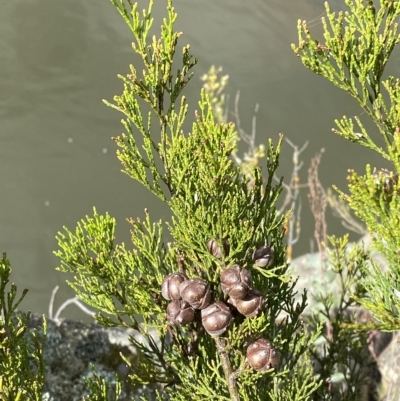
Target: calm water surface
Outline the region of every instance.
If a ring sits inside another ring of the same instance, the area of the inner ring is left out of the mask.
[[[52,252],[56,249],[55,234],[65,225],[71,228],[95,206],[101,214],[107,211],[118,220],[118,238],[122,241],[129,241],[129,225],[125,222],[126,217],[141,215],[147,206],[155,219],[169,216],[166,208],[138,184],[120,172],[120,165],[115,156],[116,147],[109,137],[121,134],[120,115],[102,104],[101,99],[110,99],[121,92],[121,84],[116,75],[127,72],[128,63],[139,63],[130,50],[131,34],[108,0],[14,0],[2,4],[0,18],[0,251],[6,251],[13,264],[14,279],[21,288],[30,288],[24,308],[47,314],[51,290],[57,285],[61,286],[54,308],[73,294],[65,283],[66,275],[55,271],[58,261]],[[174,4],[179,14],[178,28],[184,32],[181,44],[191,43],[193,53],[200,61],[195,71],[196,75],[186,93],[194,112],[201,84],[199,77],[213,64],[223,66],[230,79],[229,91],[232,100],[236,91],[241,90],[241,115],[243,127],[249,129],[255,104],[259,103],[257,141],[266,143],[268,137],[276,138],[280,131],[300,146],[308,140],[310,144],[303,156],[307,168],[309,160],[322,146],[327,149],[322,162],[320,178],[326,187],[335,183],[344,188],[347,167],[360,168],[367,162],[380,166],[381,161],[372,154],[351,145],[331,133],[334,118],[361,113],[353,101],[332,86],[303,67],[290,48],[290,44],[297,41],[297,18],[316,21],[324,13],[323,0],[255,0],[248,2],[237,0],[200,1],[176,0]],[[295,251],[298,255],[309,250],[313,228],[305,194],[302,239]],[[289,175],[292,167],[291,149],[286,145],[281,161],[280,174]],[[155,26],[159,28],[166,1],[156,1]],[[82,317],[80,312],[70,306],[63,316]],[[332,221],[331,232],[340,232],[338,222]],[[334,8],[338,8],[341,1],[332,2]],[[315,29],[320,32],[320,24],[315,22]],[[391,67],[398,76],[398,67]]]

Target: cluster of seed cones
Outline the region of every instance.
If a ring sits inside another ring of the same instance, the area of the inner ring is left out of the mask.
[[[263,296],[258,290],[252,287],[252,277],[250,271],[235,263],[223,271],[220,277],[221,289],[227,298],[226,302],[218,301],[212,302],[212,295],[209,283],[201,278],[189,278],[182,272],[173,273],[166,276],[163,281],[161,291],[164,298],[171,301],[167,307],[167,321],[173,325],[183,326],[195,320],[196,311],[200,310],[202,326],[212,336],[219,336],[226,332],[234,321],[234,317],[232,313],[236,311],[248,318],[256,317],[264,305]],[[277,366],[279,362],[279,353],[268,340],[261,338],[247,347],[247,359],[250,365],[257,371],[264,371]],[[253,252],[253,261],[259,267],[267,267],[271,265],[274,257],[272,249],[268,246],[264,246]],[[210,252],[217,258],[222,258],[222,252],[215,240],[208,240],[207,245]],[[226,255],[229,250],[229,244],[224,240],[224,249]]]

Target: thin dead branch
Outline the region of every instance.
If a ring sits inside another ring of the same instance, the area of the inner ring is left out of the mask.
[[[367,234],[368,232],[365,226],[358,220],[354,218],[347,203],[346,203],[332,192],[329,188],[327,192],[327,197],[330,208],[332,209],[333,215],[341,220],[341,224],[347,229],[363,236]]]
[[[53,290],[51,296],[49,306],[49,318],[54,320],[58,320],[60,317],[61,313],[67,306],[71,304],[75,304],[77,306],[85,313],[93,317],[95,316],[95,312],[86,307],[86,305],[85,305],[75,297],[67,300],[59,307],[55,315],[53,317],[53,308],[55,297],[56,294],[60,286],[56,286]]]
[[[325,149],[321,149],[320,153],[311,159],[311,164],[308,173],[308,182],[309,192],[308,197],[312,214],[313,214],[315,221],[314,237],[321,257],[321,263],[323,270],[326,268],[326,260],[327,262],[325,246],[327,242],[326,208],[328,204],[328,200],[324,189],[319,179],[318,170],[322,155]]]
[[[299,241],[301,228],[300,222],[302,205],[300,195],[300,189],[307,186],[301,183],[299,173],[303,166],[303,162],[300,161],[300,155],[308,147],[308,140],[300,148],[287,138],[284,140],[290,145],[293,150],[293,155],[292,160],[293,164],[293,168],[289,183],[283,183],[283,186],[286,193],[283,203],[277,213],[281,215],[291,209],[292,212],[286,224],[287,250],[287,258],[290,262],[293,252],[293,246]],[[279,181],[278,177],[273,177],[278,181]]]

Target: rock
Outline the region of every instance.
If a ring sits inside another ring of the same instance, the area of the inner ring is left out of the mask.
[[[327,251],[326,256],[326,269],[323,268],[320,252],[305,254],[292,260],[288,270],[292,277],[298,279],[295,289],[297,293],[295,297],[296,301],[301,302],[301,298],[304,288],[306,288],[308,296],[307,302],[308,304],[304,312],[306,314],[310,314],[311,311],[316,312],[321,305],[317,304],[313,298],[313,294],[324,293],[329,292],[333,294],[340,293],[341,289],[340,276],[331,270],[329,266],[329,256]],[[371,258],[384,272],[387,268],[388,262],[380,253],[375,250],[371,250]],[[360,239],[357,243],[349,243],[347,246],[347,251],[351,250],[356,246],[363,246],[364,250],[369,249],[371,243],[371,239],[368,233]]]
[[[360,366],[361,369],[368,369],[370,373],[370,379],[363,397],[362,401],[395,401],[399,400],[400,380],[400,338],[392,341],[392,333],[380,332],[372,329],[369,336],[369,341],[364,348],[369,351],[369,356],[366,357],[365,366]],[[339,275],[332,271],[329,266],[329,259],[327,255],[326,264],[327,268],[323,269],[320,253],[316,252],[303,255],[291,261],[289,271],[294,279],[298,277],[295,289],[297,293],[295,297],[296,301],[301,302],[301,298],[304,288],[307,289],[307,306],[302,315],[306,316],[319,311],[322,305],[316,302],[312,295],[323,293],[339,294],[341,290]],[[360,307],[352,310],[360,324],[373,321],[371,313]],[[388,261],[375,250],[371,250],[371,258],[384,272],[388,267]],[[348,252],[356,246],[362,246],[367,250],[371,244],[371,239],[368,234],[356,243],[349,243],[347,247]]]
[[[137,359],[137,352],[128,339],[130,335],[139,341],[144,340],[137,331],[127,329],[106,327],[96,324],[87,324],[77,321],[65,319],[53,320],[47,318],[47,335],[44,356],[46,371],[43,400],[52,401],[77,401],[90,394],[89,390],[84,378],[92,377],[93,373],[90,365],[92,364],[98,375],[108,381],[112,390],[115,390],[115,375],[117,374],[123,383],[120,401],[138,399],[140,395],[145,394],[149,399],[153,398],[153,393],[156,387],[146,386],[132,386],[125,380],[129,372],[129,367],[121,357],[120,352],[129,360]],[[44,320],[41,316],[32,314],[29,323],[30,329],[42,326]],[[110,400],[114,399],[110,395]]]
[[[393,337],[393,339],[389,345],[378,358],[378,364],[381,375],[381,379],[379,387],[379,400],[390,401],[398,401],[399,397],[400,381],[400,335],[398,331]]]

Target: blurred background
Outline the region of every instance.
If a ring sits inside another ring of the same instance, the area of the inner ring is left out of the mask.
[[[14,0],[2,3],[0,19],[0,251],[6,252],[13,266],[13,279],[20,289],[30,288],[22,308],[47,315],[51,292],[56,285],[61,286],[54,303],[54,309],[75,294],[66,284],[67,275],[56,271],[59,261],[53,254],[57,247],[55,236],[64,226],[74,229],[76,222],[91,212],[94,205],[100,213],[109,212],[118,222],[117,241],[129,242],[129,226],[125,218],[141,216],[146,206],[154,219],[170,217],[166,207],[141,186],[120,172],[121,167],[115,155],[116,146],[110,138],[123,132],[120,122],[122,115],[104,105],[102,99],[110,100],[123,89],[117,73],[127,73],[129,63],[142,66],[131,50],[132,35],[109,0]],[[349,96],[303,67],[290,48],[290,43],[298,43],[297,19],[306,20],[317,35],[321,33],[320,19],[324,14],[324,2],[320,0],[255,0],[248,2],[237,0],[175,0],[174,4],[179,16],[176,27],[184,33],[180,43],[191,45],[192,53],[199,58],[194,77],[186,91],[192,116],[196,108],[202,82],[200,78],[212,65],[223,66],[223,73],[229,75],[228,91],[232,111],[235,94],[240,90],[240,115],[243,128],[250,132],[255,105],[259,103],[256,144],[267,143],[267,138],[277,139],[280,131],[300,148],[307,140],[310,144],[301,155],[304,165],[300,175],[305,183],[310,160],[322,147],[326,148],[320,167],[320,180],[326,189],[335,184],[345,191],[347,168],[363,171],[366,162],[378,167],[387,167],[378,156],[331,133],[335,118],[345,115],[359,115],[362,111]],[[302,193],[301,238],[294,248],[294,257],[317,249],[312,246],[314,225],[305,189]],[[293,170],[292,149],[285,143],[278,173],[288,178]],[[156,34],[165,13],[166,1],[157,0],[154,13]],[[332,217],[328,219],[328,233],[340,235],[345,232],[339,220]],[[400,76],[399,54],[396,50],[387,69],[390,74]],[[66,317],[86,319],[78,308],[70,306],[62,314]],[[344,0],[330,0],[333,10],[344,8]],[[147,1],[139,1],[139,9],[147,6]]]

